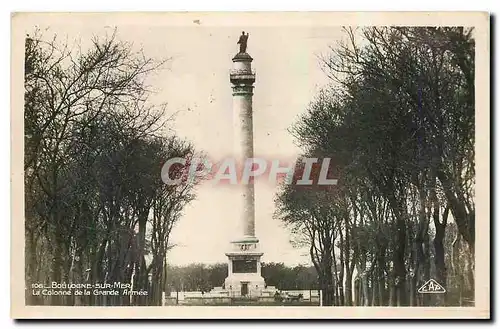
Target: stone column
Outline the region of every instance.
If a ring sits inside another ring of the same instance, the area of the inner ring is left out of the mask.
[[[240,173],[244,166],[247,159],[253,158],[253,117],[252,108],[253,84],[255,81],[255,75],[252,71],[251,67],[252,57],[246,53],[238,53],[233,59],[233,68],[230,74],[230,81],[232,85],[233,95],[234,140],[233,150],[237,165]],[[239,184],[244,184],[239,186],[239,191],[243,204],[243,210],[241,215],[241,219],[243,224],[243,235],[246,237],[255,237],[255,228],[254,189],[253,180],[246,183],[241,181],[241,173],[238,177]]]
[[[243,237],[239,237],[231,242],[232,248],[226,255],[230,261],[236,259],[244,261],[257,261],[257,271],[241,271],[234,273],[233,263],[228,266],[228,276],[225,280],[225,286],[231,296],[238,297],[241,293],[241,285],[244,283],[248,284],[248,292],[250,296],[257,297],[261,295],[261,291],[265,288],[265,281],[260,272],[260,258],[263,254],[258,247],[258,239],[255,234],[254,189],[253,181],[242,182],[242,173],[246,160],[253,158],[253,122],[252,101],[255,76],[251,67],[252,59],[248,53],[239,53],[232,59],[233,65],[230,75],[233,99],[234,137],[233,154],[239,169],[238,180],[238,185],[234,187],[243,208],[238,219],[243,225]]]

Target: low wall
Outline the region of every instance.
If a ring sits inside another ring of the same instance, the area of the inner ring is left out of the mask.
[[[215,305],[236,305],[240,303],[246,303],[256,305],[261,304],[270,304],[276,302],[274,297],[262,296],[257,299],[247,299],[249,300],[241,299],[233,300],[229,297],[188,297],[183,300],[178,300],[178,305],[192,305],[196,306],[209,305],[217,306]],[[314,305],[319,303],[319,297],[312,296],[308,301],[303,300],[303,302],[308,302]],[[167,298],[164,305],[177,305],[176,298]]]
[[[266,303],[275,302],[275,300],[274,296],[262,296],[257,299],[259,300],[257,301]]]
[[[307,300],[311,298],[318,297],[319,297],[319,291],[317,290],[284,290],[280,292],[283,294],[287,294],[296,296],[300,294],[302,294],[304,299]]]
[[[185,297],[183,301],[182,300],[182,304],[197,305],[212,305],[223,304],[227,304],[231,303],[231,298],[229,297]]]
[[[229,305],[241,303],[242,301],[254,304],[268,304],[276,302],[274,295],[265,295],[246,300],[244,299],[246,298],[234,300],[228,296],[224,296],[221,294],[211,295],[207,293],[203,295],[197,292],[190,292],[186,293],[179,293],[179,298],[174,294],[164,298],[164,305]],[[319,299],[318,292],[313,290],[311,292],[303,290],[295,290],[293,291],[286,291],[286,293],[296,295],[302,292],[303,296],[302,301],[311,303],[312,304],[319,304]]]

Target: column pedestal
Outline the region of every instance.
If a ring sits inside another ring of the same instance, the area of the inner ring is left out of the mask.
[[[228,257],[228,276],[225,280],[224,286],[230,297],[241,298],[257,298],[261,296],[262,292],[265,288],[265,281],[261,274],[261,264],[260,259],[263,253],[259,251],[258,244],[258,239],[254,238],[236,240],[232,242],[232,250],[225,255]]]

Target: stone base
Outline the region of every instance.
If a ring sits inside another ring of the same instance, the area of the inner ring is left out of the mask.
[[[262,296],[262,291],[265,290],[265,283],[264,279],[260,274],[256,273],[234,273],[225,279],[225,290],[229,292],[229,297],[244,297],[251,298],[258,297]],[[246,284],[246,288],[244,287]]]
[[[229,297],[238,298],[256,298],[261,296],[266,287],[264,279],[261,274],[261,266],[260,259],[263,254],[259,249],[258,243],[259,241],[255,236],[246,236],[235,241],[231,241],[231,250],[225,254],[228,258],[228,277],[225,279],[224,290],[228,292]]]

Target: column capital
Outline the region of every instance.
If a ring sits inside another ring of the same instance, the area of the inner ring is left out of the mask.
[[[253,85],[256,79],[256,74],[251,71],[250,72],[245,70],[231,70],[230,73],[230,82],[234,85]]]
[[[232,86],[233,92],[233,96],[236,95],[248,95],[252,96],[253,94],[253,92],[254,86],[250,85],[234,85]]]

